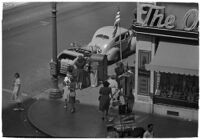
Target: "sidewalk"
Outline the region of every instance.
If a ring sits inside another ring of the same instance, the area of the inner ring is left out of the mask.
[[[76,112],[73,114],[63,108],[64,102],[62,99],[58,100],[48,100],[48,92],[44,93],[37,98],[38,100],[29,108],[28,113],[28,118],[31,123],[39,130],[52,137],[93,137],[97,138],[102,137],[100,138],[106,137],[106,123],[101,120],[101,114],[98,109],[98,93],[99,87],[95,88],[87,88],[80,91],[79,89],[77,92],[77,99],[81,102],[76,105]],[[157,115],[135,112],[136,117],[136,124],[139,128],[139,126],[146,128],[147,123],[152,123],[156,126],[154,126],[155,137],[160,137],[158,138],[167,137],[171,138],[178,137],[198,137],[198,123],[181,120],[159,116]]]
[[[28,113],[28,118],[31,123],[39,130],[50,136],[55,137],[95,137],[97,138],[102,137],[106,137],[106,123],[101,120],[101,113],[98,109],[98,98],[99,94],[98,93],[100,86],[96,88],[91,88],[91,87],[81,90],[77,90],[77,99],[81,102],[76,104],[76,112],[72,114],[68,111],[63,108],[64,104],[64,99],[56,100],[49,100],[48,90],[36,97],[37,101],[29,108]],[[154,114],[150,114],[138,112],[134,112],[135,114],[136,125],[139,127],[142,127],[146,129],[147,124],[152,123],[154,124],[155,137],[161,138],[188,137],[198,137],[198,123],[196,122],[182,120],[159,116]],[[129,66],[133,66],[133,59],[135,59],[135,55],[131,55],[129,59],[124,60],[125,65],[128,61]],[[114,73],[115,64],[108,67],[108,73]]]

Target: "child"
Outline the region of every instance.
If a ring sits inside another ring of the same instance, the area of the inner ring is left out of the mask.
[[[70,89],[69,96],[69,102],[71,109],[70,108],[71,113],[74,113],[75,112],[75,108],[76,94],[75,89],[76,85],[75,82],[71,82],[70,84],[69,91]]]
[[[65,99],[65,104],[64,108],[68,109],[67,108],[67,104],[69,100],[69,92],[70,94],[69,85],[65,82],[62,84],[64,85],[63,90],[64,94],[63,95],[64,101]]]

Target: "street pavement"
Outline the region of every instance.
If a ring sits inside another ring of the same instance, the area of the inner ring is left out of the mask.
[[[40,132],[30,124],[27,118],[27,112],[29,107],[32,103],[36,101],[36,99],[29,98],[25,97],[23,103],[24,111],[15,111],[12,109],[16,107],[16,103],[11,101],[10,98],[11,98],[11,94],[7,92],[3,91],[2,108],[2,133],[3,137],[48,137],[48,135],[44,135],[46,134]]]
[[[34,3],[23,5],[10,10],[3,11],[2,30],[3,33],[2,38],[2,77],[3,75],[2,84],[3,89],[10,89],[12,82],[14,73],[17,72],[21,73],[22,90],[30,96],[34,96],[43,91],[51,87],[49,67],[49,63],[52,57],[52,46],[51,5],[49,2],[37,2]],[[121,3],[109,2],[98,3],[94,2],[59,2],[57,6],[58,11],[57,14],[57,43],[58,53],[65,49],[69,48],[71,42],[76,42],[82,45],[88,44],[91,41],[92,37],[96,30],[103,26],[113,25],[117,7],[117,5],[120,5],[121,15],[123,18],[120,24],[124,27],[128,28],[130,26],[132,18],[132,10],[136,7],[136,3],[132,2]]]

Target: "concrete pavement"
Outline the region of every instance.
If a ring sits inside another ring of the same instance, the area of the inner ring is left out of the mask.
[[[98,109],[98,93],[99,87],[95,88],[90,88],[90,87],[77,92],[77,99],[81,102],[76,104],[76,112],[73,114],[63,108],[64,102],[62,99],[58,100],[48,100],[48,93],[39,96],[37,101],[29,108],[28,113],[28,118],[31,123],[39,130],[52,137],[93,137],[97,138],[102,137],[106,137],[106,123],[101,120],[101,114]],[[198,123],[196,122],[182,120],[159,116],[158,115],[142,113],[138,112],[133,112],[135,113],[136,123],[137,126],[146,128],[146,124],[152,123],[156,126],[154,126],[155,137],[164,138],[169,137],[167,138],[182,137],[198,137]],[[115,110],[111,110],[109,115],[116,115],[117,111]]]
[[[28,98],[24,99],[23,103],[24,111],[13,111],[13,107],[14,109],[16,107],[16,103],[10,101],[11,95],[12,94],[3,91],[2,108],[2,133],[3,137],[42,137],[48,137],[48,135],[44,135],[46,134],[40,132],[32,126],[31,125],[27,119],[27,111],[29,107],[35,100],[30,98]]]

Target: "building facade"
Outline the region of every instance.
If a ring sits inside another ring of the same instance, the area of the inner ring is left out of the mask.
[[[135,110],[180,118],[194,120],[198,120],[198,110],[199,88],[199,42],[198,21],[199,23],[198,14],[198,3],[137,3],[137,21],[132,26],[133,31],[136,33],[137,42],[136,49],[135,78],[135,93],[136,103],[134,107]]]

